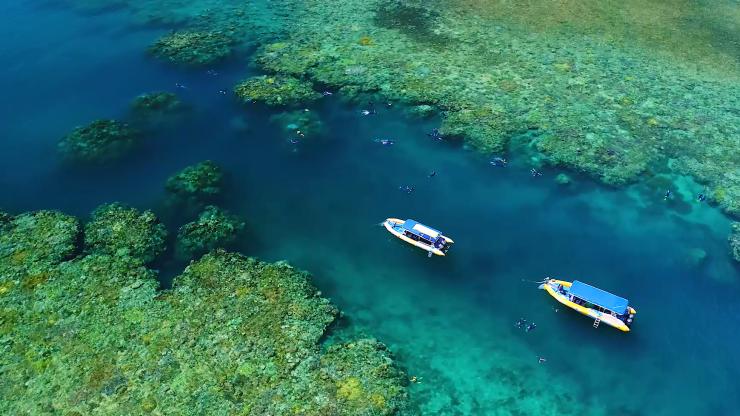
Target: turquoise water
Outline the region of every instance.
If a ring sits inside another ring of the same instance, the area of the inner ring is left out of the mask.
[[[555,184],[556,170],[544,169],[542,177],[532,178],[527,159],[512,161],[506,169],[491,167],[487,160],[455,144],[431,140],[424,134],[440,124],[437,120],[409,119],[398,105],[387,108],[378,103],[378,115],[365,117],[334,94],[308,109],[319,114],[327,132],[314,143],[291,144],[269,117],[277,111],[239,105],[231,96],[218,94],[257,70],[236,64],[217,67],[218,75],[167,67],[148,58],[143,50],[166,30],[129,27],[123,13],[79,14],[48,4],[1,4],[0,81],[4,95],[0,115],[0,208],[9,212],[53,208],[84,216],[100,203],[117,200],[157,211],[173,232],[182,219],[167,210],[162,187],[167,177],[188,164],[211,158],[229,171],[229,192],[221,204],[247,218],[248,234],[237,249],[271,261],[284,259],[315,274],[315,284],[345,312],[345,322],[386,342],[409,373],[422,381],[409,386],[416,413],[448,415],[511,414],[731,415],[740,405],[737,389],[740,361],[736,353],[740,338],[738,271],[727,253],[728,220],[712,208],[693,201],[700,187],[683,178],[672,178],[675,199],[663,201],[664,188],[643,184],[620,190],[604,188],[574,174],[571,188]],[[94,168],[65,165],[58,160],[55,142],[74,127],[100,117],[125,118],[128,104],[135,95],[155,90],[175,91],[191,108],[187,119],[149,135],[141,151],[119,163]],[[560,308],[531,282],[549,276],[586,281],[629,298],[638,311],[633,333],[622,334],[607,327],[592,328],[590,320]],[[441,230],[457,241],[446,258],[433,258],[390,237],[378,224],[388,216],[415,218]],[[160,263],[163,284],[183,266],[166,258]],[[512,325],[521,316],[538,324],[529,334]],[[397,143],[383,147],[373,140],[390,137]],[[416,186],[410,196],[397,188],[406,185]],[[698,249],[707,253],[704,260],[695,259]]]

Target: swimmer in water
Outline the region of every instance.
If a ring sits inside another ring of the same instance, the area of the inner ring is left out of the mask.
[[[669,189],[665,192],[664,196],[664,200],[668,200],[671,196],[671,190]]]
[[[521,328],[527,323],[527,320],[523,318],[518,319],[514,325],[516,326],[514,327]]]
[[[538,359],[538,363],[541,364],[546,362],[547,361],[546,358],[539,356]]]
[[[542,172],[541,172],[534,168],[533,167],[530,171],[532,177],[538,177],[542,176]]]
[[[529,324],[528,324],[525,329],[525,332],[529,332],[535,329],[536,328],[536,324],[533,322]]]
[[[181,89],[187,89],[187,87],[180,83],[175,83],[175,87]]]
[[[507,160],[503,158],[499,157],[496,157],[488,163],[496,167],[506,167],[507,163]]]
[[[428,174],[428,178],[432,178],[432,177],[436,176],[436,171],[432,171]]]
[[[322,96],[332,96],[333,94],[332,92],[328,91],[323,91],[322,94]]]

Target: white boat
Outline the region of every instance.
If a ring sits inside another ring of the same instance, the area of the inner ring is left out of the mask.
[[[408,243],[424,250],[431,254],[441,256],[445,256],[449,248],[454,242],[452,239],[443,235],[439,231],[410,219],[402,220],[395,218],[387,218],[383,224],[389,232],[398,238]]]

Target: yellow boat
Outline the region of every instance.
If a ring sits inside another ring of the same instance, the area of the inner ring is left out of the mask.
[[[428,252],[430,257],[433,254],[440,256],[445,256],[449,248],[455,241],[441,234],[441,232],[410,219],[402,220],[395,218],[388,218],[383,223],[384,227],[392,234],[398,238],[410,244],[420,248]]]
[[[569,282],[550,278],[540,285],[540,289],[544,289],[554,298],[564,305],[594,319],[594,328],[598,327],[601,321],[626,333],[630,330],[636,310],[629,306],[628,300],[584,283],[577,281]]]

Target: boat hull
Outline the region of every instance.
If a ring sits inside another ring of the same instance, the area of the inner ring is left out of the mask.
[[[549,279],[539,287],[543,289],[560,303],[582,314],[587,316],[625,332],[629,332],[630,328],[623,321],[616,317],[600,311],[577,304],[569,300],[567,296],[559,292],[558,288],[559,284],[566,288],[570,288],[571,282],[554,279]],[[637,313],[634,308],[628,307],[629,312],[633,315]]]
[[[405,222],[404,221],[396,218],[387,218],[383,224],[387,231],[396,237],[405,242],[422,249],[425,251],[430,252],[438,256],[444,256],[447,254],[440,249],[414,240],[408,237],[398,230],[393,227],[401,225]],[[446,236],[441,235],[449,245],[455,242]]]

